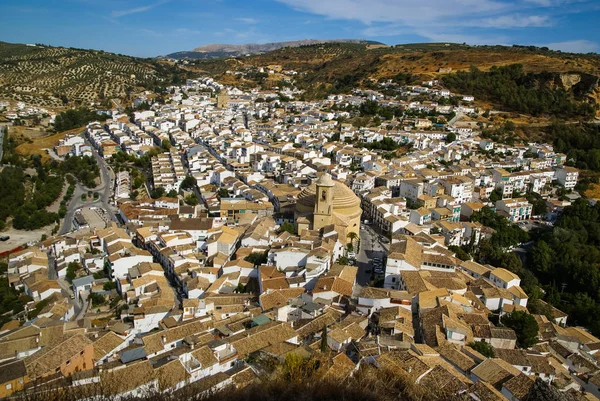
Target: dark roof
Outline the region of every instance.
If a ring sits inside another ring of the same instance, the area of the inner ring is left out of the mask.
[[[0,363],[0,384],[6,383],[16,379],[25,377],[27,374],[26,366],[23,360],[18,360],[14,359],[12,360],[4,361]]]
[[[122,363],[129,363],[129,362],[145,358],[147,355],[144,347],[140,345],[140,347],[133,349],[127,350],[122,352],[120,356],[120,359]]]

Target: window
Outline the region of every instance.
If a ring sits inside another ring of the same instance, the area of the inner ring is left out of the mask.
[[[6,386],[6,390],[11,390],[12,388],[12,384],[7,384]]]
[[[67,360],[66,365],[69,366],[71,362],[70,360]]]

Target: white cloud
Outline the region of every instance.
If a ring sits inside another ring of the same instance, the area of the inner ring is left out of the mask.
[[[122,10],[116,10],[111,13],[112,17],[118,18],[124,16],[137,13],[145,12],[150,10],[156,7],[169,2],[170,0],[163,0],[158,2],[144,6],[136,7],[128,9]]]
[[[533,15],[529,16],[513,15],[505,15],[501,16],[484,19],[480,25],[477,26],[483,27],[498,28],[502,29],[513,28],[538,27],[550,26],[551,24],[550,18],[547,16]]]
[[[368,24],[375,22],[403,23],[414,26],[429,22],[439,22],[446,23],[452,20],[461,25],[463,17],[485,17],[504,12],[514,11],[514,4],[492,0],[431,0],[427,1],[419,0],[372,0],[368,1],[360,0],[277,0],[298,10],[323,16],[333,19],[355,20]]]
[[[411,33],[416,34],[433,42],[448,43],[466,43],[472,45],[503,45],[509,43],[510,41],[508,37],[504,35],[471,34],[439,32],[432,31],[430,30],[420,29]]]
[[[466,42],[472,44],[495,44],[512,42],[507,36],[498,34],[494,30],[503,30],[548,27],[555,23],[549,15],[544,15],[544,10],[539,7],[543,2],[550,6],[560,2],[580,0],[396,0],[276,0],[300,11],[322,16],[329,19],[359,21],[367,26],[360,32],[367,37],[375,37],[417,34],[431,40],[453,42]],[[469,32],[468,28],[478,28],[476,33]],[[538,6],[531,5],[534,1]]]
[[[199,30],[187,28],[178,28],[173,32],[178,35],[201,35],[207,33]]]
[[[550,49],[576,53],[582,53],[597,52],[600,50],[600,46],[598,43],[587,40],[573,40],[569,41],[550,43],[541,46],[546,46]]]
[[[247,23],[248,24],[256,24],[260,21],[254,18],[246,17],[242,17],[244,18],[235,18],[235,20]]]

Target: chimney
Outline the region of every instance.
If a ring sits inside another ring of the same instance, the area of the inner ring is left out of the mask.
[[[167,340],[166,336],[164,335],[163,334],[162,339],[163,344],[166,344]]]

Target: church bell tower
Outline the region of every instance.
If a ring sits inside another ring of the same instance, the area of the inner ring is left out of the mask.
[[[336,184],[328,173],[325,173],[316,180],[316,197],[314,210],[313,225],[313,230],[319,230],[325,226],[333,224],[333,191]]]

